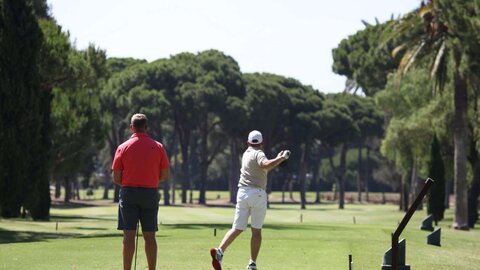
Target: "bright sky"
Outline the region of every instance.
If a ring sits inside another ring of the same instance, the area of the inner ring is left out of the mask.
[[[107,51],[108,57],[132,57],[151,61],[186,51],[195,53],[209,49],[217,49],[234,58],[240,65],[242,72],[267,72],[295,78],[303,83],[323,92],[338,92],[344,89],[345,77],[334,74],[331,70],[332,62],[331,50],[337,46],[341,40],[364,28],[361,19],[374,24],[377,17],[380,22],[389,19],[392,14],[397,16],[408,12],[419,6],[420,0],[246,0],[83,0],[48,0],[54,17],[64,30],[68,30],[78,49],[85,49],[90,42]]]

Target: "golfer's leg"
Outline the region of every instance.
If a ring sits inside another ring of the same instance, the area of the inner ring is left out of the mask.
[[[155,232],[143,232],[143,236],[145,243],[145,251],[146,253],[149,270],[153,270],[156,269],[157,253],[157,245],[155,236]]]
[[[251,259],[254,261],[256,261],[258,256],[261,245],[262,240],[261,229],[258,229],[252,228],[251,247]]]
[[[232,228],[226,233],[219,247],[224,253],[225,251],[228,247],[243,231],[238,229]]]
[[[251,226],[252,230],[251,245],[251,260],[256,261],[260,248],[262,240],[261,229],[264,223],[267,207],[267,198],[266,200],[267,195],[264,190],[256,190],[255,196],[252,196],[252,204],[253,206],[251,212]]]
[[[124,270],[129,270],[131,269],[132,261],[135,249],[135,239],[136,231],[134,230],[124,230],[123,245],[123,262]]]
[[[221,243],[220,244],[219,248],[224,252],[228,247],[237,237],[239,235],[246,229],[249,215],[250,215],[250,209],[246,201],[247,195],[244,189],[239,189],[237,196],[237,202],[234,219],[232,227],[225,235]]]

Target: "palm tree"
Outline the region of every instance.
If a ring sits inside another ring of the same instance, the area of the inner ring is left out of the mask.
[[[456,198],[455,203],[455,213],[454,228],[468,230],[467,187],[467,135],[468,121],[467,112],[469,79],[475,72],[470,67],[475,60],[468,56],[478,49],[478,36],[474,35],[479,33],[472,20],[478,20],[479,0],[462,1],[462,3],[446,0],[431,0],[426,3],[422,2],[421,7],[398,20],[392,22],[386,35],[384,43],[392,39],[398,39],[405,42],[392,51],[393,57],[399,53],[403,53],[397,72],[398,83],[413,64],[418,63],[426,64],[426,60],[430,60],[430,76],[435,79],[435,90],[442,90],[445,85],[447,71],[453,74],[454,108],[454,177]],[[471,37],[472,41],[464,42]]]

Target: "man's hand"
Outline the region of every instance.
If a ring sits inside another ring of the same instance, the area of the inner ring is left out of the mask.
[[[287,160],[289,157],[291,153],[290,150],[282,150],[282,151],[278,153],[277,158],[277,159],[280,158],[284,158],[282,159]]]
[[[286,160],[288,159],[291,153],[290,150],[284,150],[280,153],[282,153],[282,157]]]

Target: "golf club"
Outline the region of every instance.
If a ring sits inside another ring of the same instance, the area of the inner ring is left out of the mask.
[[[136,270],[136,266],[137,254],[138,245],[139,225],[139,221],[137,221],[136,236],[135,251],[134,267],[134,270]]]

